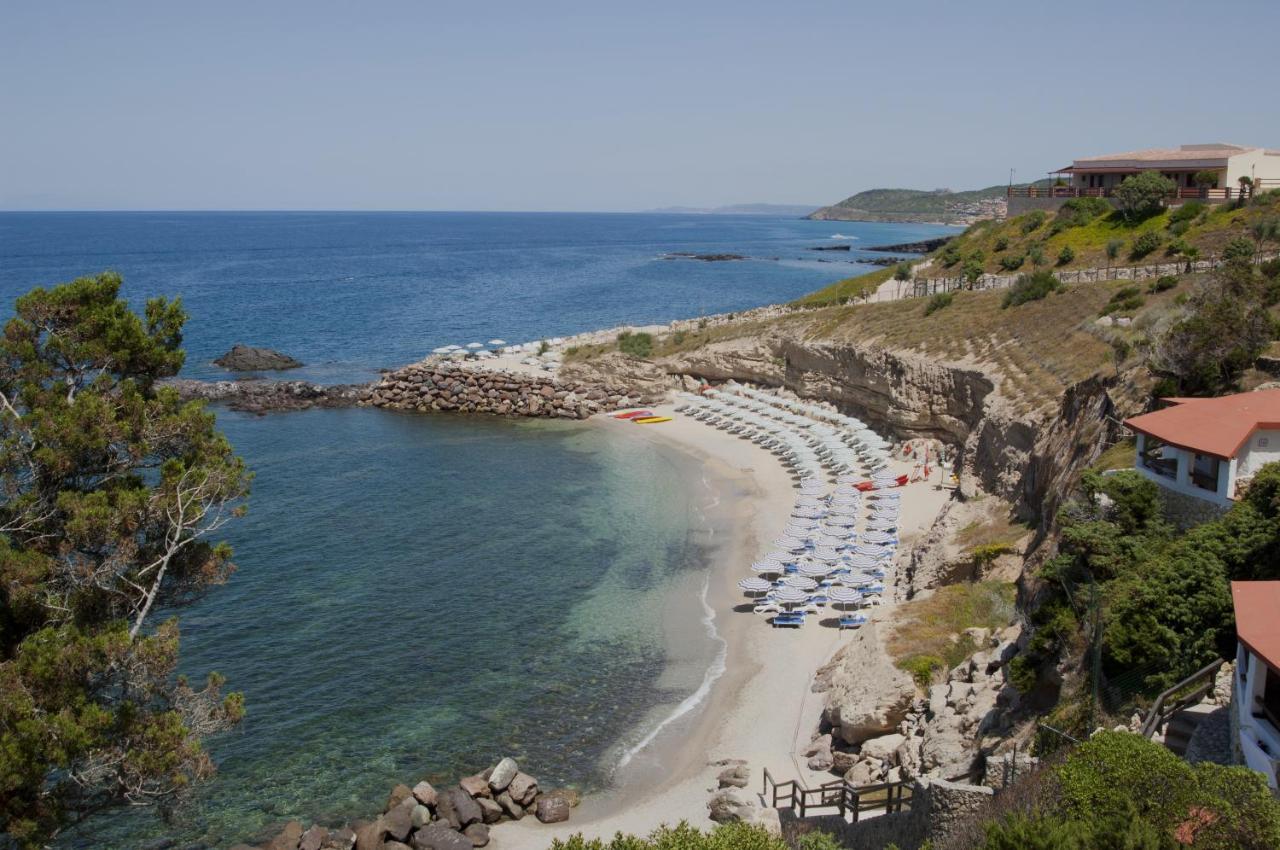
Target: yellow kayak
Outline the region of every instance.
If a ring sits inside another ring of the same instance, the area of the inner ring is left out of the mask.
[[[652,416],[633,419],[632,421],[637,424],[654,424],[672,421],[672,417],[660,416]]]

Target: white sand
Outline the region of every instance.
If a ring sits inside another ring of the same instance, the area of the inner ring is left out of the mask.
[[[669,404],[650,409],[676,419],[658,425],[640,425],[604,416],[591,420],[635,438],[667,442],[689,454],[691,462],[702,462],[708,487],[702,498],[708,502],[720,497],[709,480],[731,478],[746,497],[732,507],[740,533],[722,555],[727,561],[712,565],[709,599],[720,635],[727,641],[726,671],[697,710],[669,726],[618,775],[615,791],[588,797],[565,824],[543,825],[530,816],[517,823],[504,823],[492,832],[493,845],[502,850],[544,850],[552,840],[581,832],[587,837],[610,838],[617,831],[642,835],[665,823],[673,825],[683,819],[699,827],[711,826],[706,805],[721,767],[712,763],[725,758],[746,759],[751,770],[750,794],[760,793],[763,767],[780,781],[797,778],[811,786],[833,779],[832,774],[810,772],[800,754],[816,731],[824,696],[809,691],[814,673],[850,635],[812,620],[801,629],[773,629],[762,616],[740,609],[746,601],[735,582],[750,574],[748,563],[772,549],[771,542],[785,527],[796,492],[787,472],[772,454],[747,441],[674,412]],[[949,494],[931,483],[915,483],[902,490],[901,549],[931,525]],[[911,465],[894,459],[893,470],[909,474]],[[891,613],[892,605],[872,610],[877,620]]]

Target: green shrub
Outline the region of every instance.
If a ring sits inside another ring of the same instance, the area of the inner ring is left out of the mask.
[[[951,305],[954,297],[953,293],[949,292],[941,292],[933,295],[926,304],[924,315],[928,316],[937,311],[945,308]]]
[[[1118,258],[1124,245],[1124,240],[1120,239],[1109,240],[1106,246],[1105,252],[1110,262]]]
[[[1227,262],[1238,261],[1252,261],[1256,245],[1249,239],[1243,236],[1237,236],[1227,243],[1222,252],[1222,259]]]
[[[1059,289],[1061,285],[1060,281],[1049,271],[1039,271],[1029,274],[1022,274],[1013,285],[1005,294],[1002,303],[1002,308],[1017,306],[1035,300],[1041,300],[1051,293]]]
[[[680,345],[684,343],[687,337],[686,331],[681,330],[673,332],[671,336],[671,342],[675,345]]]
[[[1148,171],[1126,177],[1113,192],[1114,201],[1126,221],[1136,221],[1156,213],[1163,209],[1165,197],[1176,189],[1176,184],[1171,180],[1154,171]]]
[[[545,340],[540,340],[538,347],[537,354],[540,355],[546,354],[550,349],[550,344]]]
[[[564,840],[555,838],[550,845],[551,850],[791,850],[781,837],[774,836],[762,827],[738,822],[719,825],[706,833],[683,821],[674,827],[662,826],[643,838],[619,832],[607,841],[598,838],[586,839],[580,832]],[[826,844],[815,844],[811,850],[829,850]]]
[[[1161,236],[1154,231],[1148,231],[1139,235],[1134,241],[1131,247],[1130,254],[1131,258],[1136,259],[1140,259],[1146,256],[1158,248],[1162,242]]]
[[[1028,250],[1028,257],[1034,266],[1039,267],[1045,264],[1045,255],[1043,245],[1039,244],[1035,244]]]
[[[941,263],[945,267],[950,268],[960,261],[961,257],[959,246],[953,241],[947,244],[939,258]]]
[[[643,332],[635,333],[624,331],[617,338],[618,349],[623,353],[636,358],[647,358],[652,354],[653,340],[651,334]]]
[[[1167,291],[1174,288],[1178,285],[1178,278],[1169,274],[1158,278],[1148,288],[1148,293],[1158,293]]]
[[[1192,247],[1184,239],[1178,238],[1167,244],[1165,250],[1166,255],[1171,256],[1177,256],[1185,253]]]
[[[1034,210],[1024,215],[1020,224],[1021,232],[1025,235],[1034,231],[1044,224],[1047,219],[1047,214],[1042,210]]]
[[[1072,198],[1065,202],[1058,212],[1055,218],[1055,225],[1062,225],[1063,229],[1073,227],[1083,226],[1095,219],[1111,213],[1113,208],[1105,199],[1094,197]]]
[[[798,850],[843,850],[841,843],[830,833],[819,830],[815,830],[802,834],[796,843]]]
[[[1064,245],[1058,255],[1057,261],[1058,265],[1066,265],[1072,262],[1075,257],[1075,253],[1070,245]]]
[[[1169,221],[1171,226],[1175,224],[1188,224],[1202,213],[1207,211],[1206,205],[1199,201],[1189,201],[1173,209],[1169,215]]]
[[[1000,259],[999,264],[1001,268],[1008,271],[1012,271],[1016,270],[1022,266],[1026,257],[1020,253],[1013,255],[1006,255]]]
[[[1006,250],[1009,246],[1009,240],[1007,236],[1002,235],[997,238],[994,245],[994,251],[999,252]]]
[[[910,674],[918,687],[922,690],[927,690],[933,680],[935,674],[946,669],[946,662],[940,656],[924,654],[909,656],[897,664],[902,669]]]
[[[1068,819],[1059,815],[1036,813],[1029,815],[1017,812],[986,824],[984,840],[974,850],[1104,850],[1162,850],[1168,845],[1163,834],[1151,824],[1131,816],[1094,819],[1088,821]]]
[[[1259,267],[1260,271],[1265,278],[1272,279],[1280,279],[1280,258],[1275,258],[1262,263]]]

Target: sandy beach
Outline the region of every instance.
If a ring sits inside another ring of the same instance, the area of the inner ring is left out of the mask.
[[[666,726],[616,774],[613,790],[586,797],[567,823],[549,826],[528,818],[493,831],[493,844],[503,850],[543,850],[552,840],[577,834],[608,839],[617,832],[645,834],[659,826],[684,820],[701,827],[711,826],[706,806],[724,759],[745,759],[751,770],[751,794],[759,794],[763,767],[780,780],[796,778],[811,786],[833,779],[832,774],[808,771],[801,753],[815,733],[824,697],[810,692],[814,674],[853,634],[816,622],[797,630],[772,628],[762,616],[752,613],[736,583],[749,574],[747,564],[765,553],[786,524],[796,492],[791,475],[772,454],[754,444],[675,412],[670,404],[650,408],[674,421],[646,427],[608,417],[594,417],[594,426],[615,429],[628,438],[656,441],[683,453],[702,467],[703,490],[693,502],[703,510],[726,508],[720,503],[729,489],[738,496],[728,508],[732,540],[718,547],[709,571],[707,601],[714,614],[714,626],[726,644],[724,671],[698,706]],[[949,495],[930,483],[916,483],[903,490],[901,538],[903,550],[930,525]],[[876,620],[891,616],[894,605],[887,598],[884,606],[868,610]],[[894,471],[910,473],[910,465],[894,459]]]

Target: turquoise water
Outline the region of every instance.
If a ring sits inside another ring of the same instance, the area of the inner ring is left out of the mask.
[[[338,821],[368,813],[395,783],[430,775],[440,781],[479,769],[505,754],[517,757],[545,783],[597,787],[608,779],[599,756],[630,733],[653,706],[685,696],[653,688],[664,662],[661,620],[668,583],[701,566],[703,547],[676,464],[645,441],[624,439],[588,425],[433,418],[343,409],[261,418],[224,413],[220,423],[257,471],[252,511],[231,533],[241,569],[228,584],[183,614],[183,668],[193,673],[216,668],[247,695],[249,714],[241,729],[212,741],[221,772],[174,826],[159,826],[149,818],[118,818],[104,837],[100,823],[73,846],[128,846],[160,834],[222,847],[287,818]]]
[[[135,848],[164,835],[184,846],[226,847],[290,818],[336,822],[373,811],[393,784],[430,774],[444,781],[510,753],[548,784],[605,785],[624,751],[699,687],[720,646],[701,630],[697,599],[708,539],[683,474],[692,470],[647,444],[592,425],[408,415],[363,409],[255,416],[220,411],[219,422],[257,477],[248,516],[226,528],[240,569],[225,585],[182,613],[182,671],[196,678],[216,669],[247,697],[248,718],[236,731],[207,741],[220,770],[172,825],[132,813],[97,821],[62,842],[64,846]],[[188,376],[224,377],[209,361],[238,341],[278,348],[308,364],[291,375],[322,381],[365,380],[443,344],[502,338],[518,341],[628,323],[647,323],[784,301],[861,270],[862,246],[920,239],[946,230],[939,227],[697,215],[229,213],[0,214],[0,297],[5,305],[29,288],[111,268],[125,275],[125,295],[136,305],[153,294],[181,295],[191,316],[185,335]],[[745,254],[756,259],[722,264],[661,258],[674,251]],[[672,666],[669,624],[693,623]],[[851,252],[811,252],[811,246],[851,244]]]

